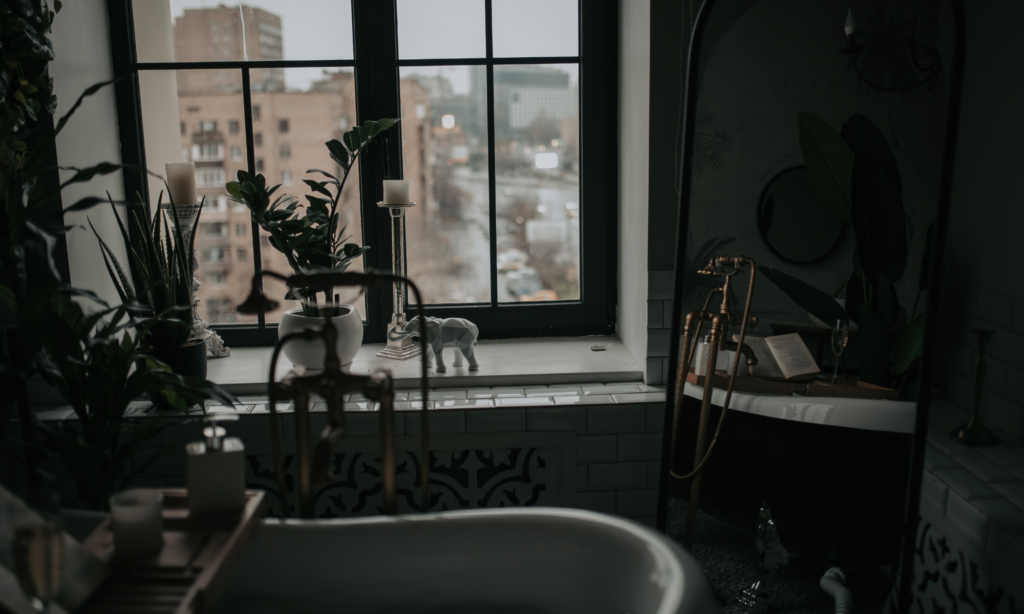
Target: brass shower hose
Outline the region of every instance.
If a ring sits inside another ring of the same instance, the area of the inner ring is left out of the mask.
[[[677,480],[687,480],[698,476],[714,450],[720,436],[728,412],[735,379],[737,375],[741,354],[738,350],[734,353],[732,369],[719,421],[712,441],[704,455],[691,472],[684,475],[677,474],[674,469],[681,406],[686,378],[703,322],[701,317],[691,340],[680,348],[680,360],[677,368],[674,405],[673,427],[669,468],[670,475]],[[750,278],[737,347],[741,347],[744,342],[756,278],[757,266],[753,259],[744,256],[730,257],[716,257],[711,261],[717,265],[724,260],[730,260],[736,271],[725,275],[735,275],[744,264],[750,264],[751,268]],[[725,308],[728,301],[724,288],[714,288],[708,295],[701,312],[705,314],[712,298],[717,293],[722,292],[722,314],[729,315]],[[710,375],[705,379],[705,386],[711,386]],[[714,365],[709,367],[713,375]],[[702,413],[707,409],[702,405]]]

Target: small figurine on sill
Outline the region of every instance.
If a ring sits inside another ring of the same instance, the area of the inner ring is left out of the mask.
[[[477,371],[479,366],[475,358],[473,348],[477,343],[479,332],[478,327],[470,321],[459,318],[450,318],[446,319],[427,317],[425,331],[428,343],[436,360],[435,372],[443,373],[447,370],[442,357],[442,350],[446,347],[455,348],[453,367],[463,367],[462,360],[463,356],[469,364],[469,371]],[[420,317],[416,316],[409,321],[404,330],[406,333],[419,334],[425,334]],[[429,366],[430,360],[429,353],[426,358]]]

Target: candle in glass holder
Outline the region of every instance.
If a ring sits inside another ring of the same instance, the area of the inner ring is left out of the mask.
[[[128,490],[114,495],[110,500],[111,516],[114,539],[115,555],[120,558],[147,558],[157,555],[163,547],[162,502],[162,493],[156,489],[140,489]]]
[[[410,202],[409,195],[409,180],[383,180],[384,197],[383,204],[406,204]]]
[[[170,195],[175,205],[198,204],[195,176],[195,167],[193,163],[167,163],[165,169]]]

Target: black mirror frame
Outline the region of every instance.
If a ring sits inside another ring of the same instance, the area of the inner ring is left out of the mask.
[[[912,602],[913,566],[928,425],[933,370],[937,347],[938,317],[929,317],[926,321],[919,388],[923,393],[917,403],[907,495],[904,507],[904,523],[894,598],[897,613],[909,612]],[[692,184],[693,150],[699,81],[700,51],[715,0],[704,0],[695,20],[688,53],[683,122],[683,135],[680,166],[681,182],[676,249],[676,265],[673,295],[673,305],[682,306],[685,272],[680,265],[685,261],[686,241]],[[948,0],[952,12],[953,26],[946,113],[946,121],[933,249],[933,254],[943,254],[947,243],[949,214],[963,84],[966,36],[965,10],[962,0]],[[662,466],[659,486],[657,530],[666,532],[670,477],[668,465],[675,395],[676,374],[679,369],[681,311],[677,308],[672,313],[666,405],[663,441]],[[927,310],[933,314],[940,313],[944,263],[941,257],[929,258],[929,289]]]

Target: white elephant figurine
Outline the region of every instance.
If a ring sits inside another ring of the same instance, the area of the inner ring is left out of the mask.
[[[443,373],[447,370],[442,357],[442,350],[446,347],[455,348],[453,367],[461,367],[463,356],[468,363],[470,371],[477,371],[479,366],[475,358],[473,347],[477,345],[479,330],[475,324],[467,320],[459,318],[452,318],[444,319],[432,317],[426,317],[426,335],[427,341],[436,359],[436,372]],[[407,324],[403,332],[415,334],[423,334],[420,317],[416,315]],[[429,367],[431,361],[429,352],[426,358]]]

